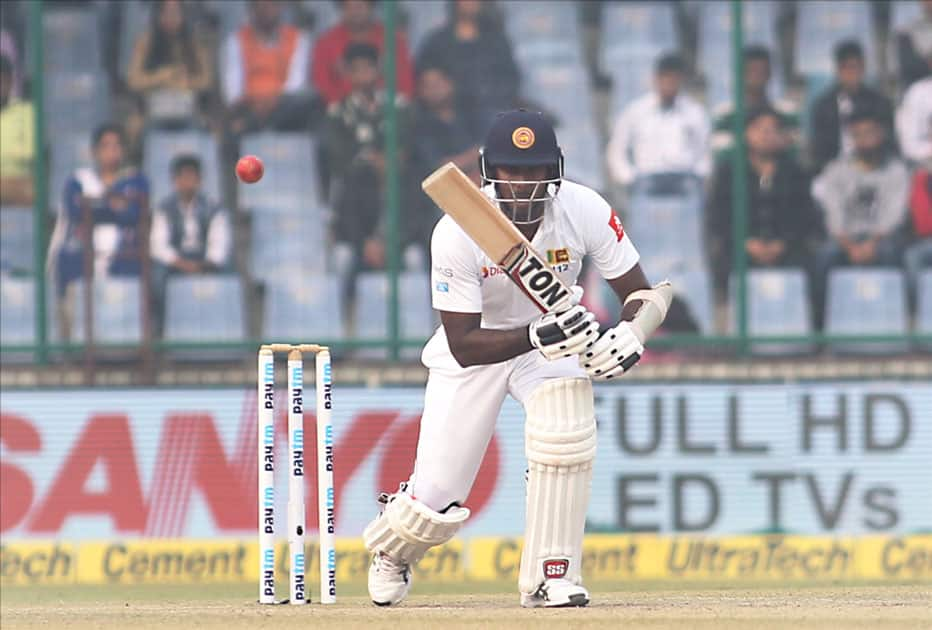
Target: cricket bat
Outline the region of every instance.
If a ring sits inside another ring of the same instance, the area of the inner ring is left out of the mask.
[[[508,275],[542,312],[567,310],[570,306],[571,290],[532,247],[530,243],[512,222],[474,184],[456,165],[451,162],[440,167],[422,182],[422,188],[428,196],[466,232],[469,237],[496,263],[505,270]]]
[[[514,282],[542,312],[561,311],[571,308],[572,291],[533,248],[528,240],[488,197],[480,191],[466,175],[453,163],[447,163],[436,170],[422,182],[422,188],[431,199],[462,228],[471,239],[495,262],[502,267]],[[642,343],[659,327],[673,298],[672,287],[667,280],[654,286],[655,300],[644,300],[632,320],[636,334]]]

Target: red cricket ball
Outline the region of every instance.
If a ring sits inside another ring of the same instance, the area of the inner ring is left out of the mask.
[[[260,180],[264,173],[264,166],[262,162],[257,156],[252,155],[248,155],[240,158],[237,163],[235,168],[237,176],[243,183],[254,183]]]

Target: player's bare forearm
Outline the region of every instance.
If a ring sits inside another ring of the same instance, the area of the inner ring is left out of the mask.
[[[446,311],[440,311],[440,315],[446,334],[450,350],[453,356],[462,367],[499,363],[523,354],[533,349],[528,336],[527,327],[506,330],[486,329],[481,327],[481,313],[462,313]]]
[[[628,295],[640,289],[649,289],[650,285],[642,269],[638,263],[623,275],[607,281],[622,304],[623,304]],[[631,321],[641,304],[641,300],[633,300],[624,306],[621,317],[622,321]]]

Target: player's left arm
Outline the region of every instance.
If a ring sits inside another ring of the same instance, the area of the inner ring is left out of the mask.
[[[638,362],[644,351],[644,344],[664,319],[672,296],[669,282],[651,287],[639,263],[639,256],[617,217],[605,201],[596,195],[592,200],[592,216],[596,220],[587,227],[588,249],[596,266],[601,272],[623,305],[621,322],[604,332],[591,348],[580,354],[580,364],[594,380],[609,380],[620,376]]]
[[[650,289],[649,283],[639,263],[635,263],[635,265],[627,272],[618,277],[606,280],[619,300],[620,303],[624,305],[621,317],[621,321],[629,321],[633,318],[641,303],[640,299],[631,300],[626,303],[628,296],[639,290],[646,289]]]

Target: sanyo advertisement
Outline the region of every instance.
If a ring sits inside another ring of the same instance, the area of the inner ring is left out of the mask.
[[[932,384],[891,382],[782,385],[619,385],[596,387],[599,446],[588,518],[589,532],[680,532],[719,534],[773,532],[828,535],[916,533],[932,531]],[[257,405],[255,389],[141,389],[2,392],[0,414],[0,531],[5,539],[101,540],[115,537],[204,538],[255,536],[257,529]],[[378,492],[395,490],[412,470],[423,391],[417,388],[367,389],[334,384],[334,514],[337,536],[356,537],[378,509]],[[521,535],[524,520],[525,464],[522,408],[508,400],[467,505],[473,514],[462,534],[467,537]],[[317,471],[314,408],[305,405],[306,470]],[[285,461],[287,411],[284,399],[276,402],[275,441],[279,461]],[[306,475],[307,526],[312,536],[318,528],[316,476]],[[276,501],[285,501],[285,469],[278,470]],[[461,422],[471,422],[468,407]]]

